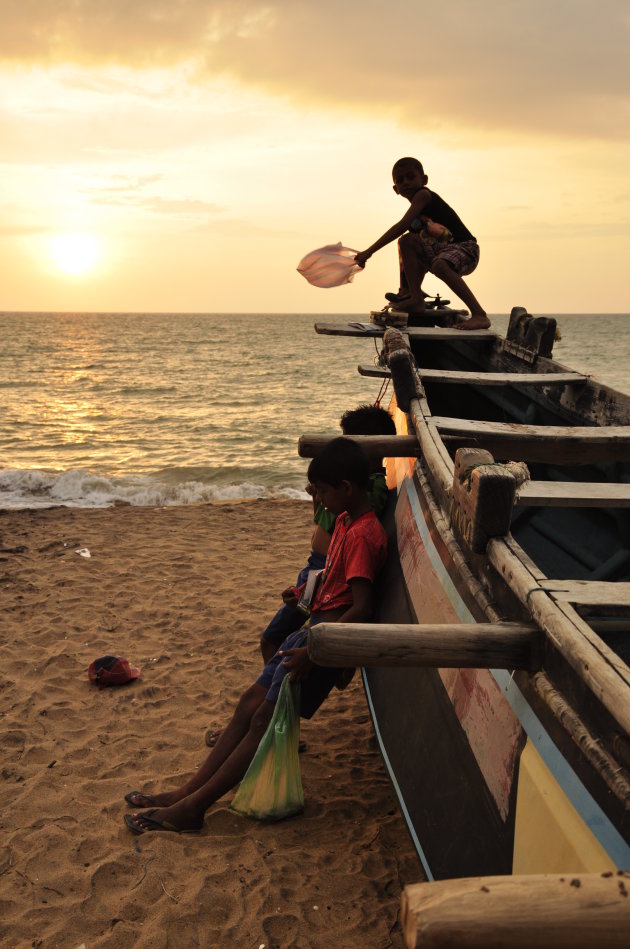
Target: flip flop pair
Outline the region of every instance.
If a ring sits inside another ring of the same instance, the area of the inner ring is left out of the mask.
[[[149,832],[160,831],[166,831],[178,834],[198,834],[203,826],[203,820],[198,827],[184,829],[179,828],[169,821],[165,819],[162,820],[152,816],[157,810],[157,808],[153,808],[141,814],[127,814],[123,817],[127,826],[134,834],[141,835]]]

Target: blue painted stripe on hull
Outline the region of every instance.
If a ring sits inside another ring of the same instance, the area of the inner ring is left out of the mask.
[[[630,847],[582,783],[572,767],[560,753],[540,721],[507,670],[490,670],[518,718],[524,730],[568,799],[619,869],[630,869]]]
[[[373,704],[368,680],[364,668],[361,668],[363,684],[379,747],[402,812],[416,850],[428,880],[433,881],[434,877],[431,871],[425,854],[419,840],[409,814],[383,741],[378,724],[377,718]]]

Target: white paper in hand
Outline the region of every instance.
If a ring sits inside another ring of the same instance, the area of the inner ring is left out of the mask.
[[[352,281],[356,273],[363,269],[355,262],[354,258],[358,251],[345,247],[340,242],[316,249],[305,256],[300,262],[297,269],[305,278],[311,284],[318,287],[327,288],[337,287]]]

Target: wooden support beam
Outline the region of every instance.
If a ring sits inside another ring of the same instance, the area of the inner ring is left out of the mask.
[[[548,461],[558,464],[584,464],[597,462],[630,460],[630,426],[543,426],[438,417],[433,417],[433,422],[450,448],[463,447],[475,447],[487,449],[499,460]]]
[[[587,874],[576,873],[480,877],[421,883],[405,887],[401,899],[401,920],[407,949],[439,947],[456,947],[460,949],[533,949],[593,949],[597,947],[616,949],[628,946],[630,930],[630,872],[607,872]]]
[[[519,488],[515,504],[519,507],[574,507],[625,508],[630,507],[630,483],[543,481],[528,481]]]
[[[416,436],[378,435],[368,436],[347,436],[360,445],[368,454],[379,457],[415,457],[419,451],[419,444]],[[304,434],[298,440],[298,452],[301,457],[310,458],[314,457],[322,451],[330,441],[340,436],[338,434],[330,435]]]
[[[499,338],[499,334],[491,330],[477,330],[463,332],[452,328],[430,327],[408,327],[405,331],[411,339],[436,340],[454,343],[468,342],[473,344],[486,342]],[[381,337],[387,327],[379,326],[375,324],[359,322],[351,322],[342,324],[322,323],[315,323],[315,333],[326,335],[365,337]]]
[[[426,624],[422,625],[321,623],[308,631],[308,656],[318,665],[335,667],[378,666],[413,666],[433,668],[491,668],[536,670],[540,668],[543,634],[537,627],[512,623],[486,624]]]
[[[418,368],[418,372],[423,380],[445,384],[467,384],[479,386],[505,386],[505,385],[542,387],[552,385],[585,384],[588,379],[585,375],[573,372],[541,373],[516,373],[502,372],[460,371]],[[390,371],[380,366],[359,365],[358,370],[360,375],[386,378],[390,376]]]
[[[608,612],[612,611],[623,613],[630,611],[630,582],[615,582],[580,580],[559,580],[549,579],[541,581],[540,585],[556,602],[566,602],[581,607],[588,607],[594,610],[600,608]]]

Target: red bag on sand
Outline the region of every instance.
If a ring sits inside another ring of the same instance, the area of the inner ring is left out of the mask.
[[[345,247],[340,243],[324,246],[309,253],[300,262],[297,269],[311,285],[323,288],[333,288],[351,282],[356,274],[363,269],[353,260],[358,251]]]

